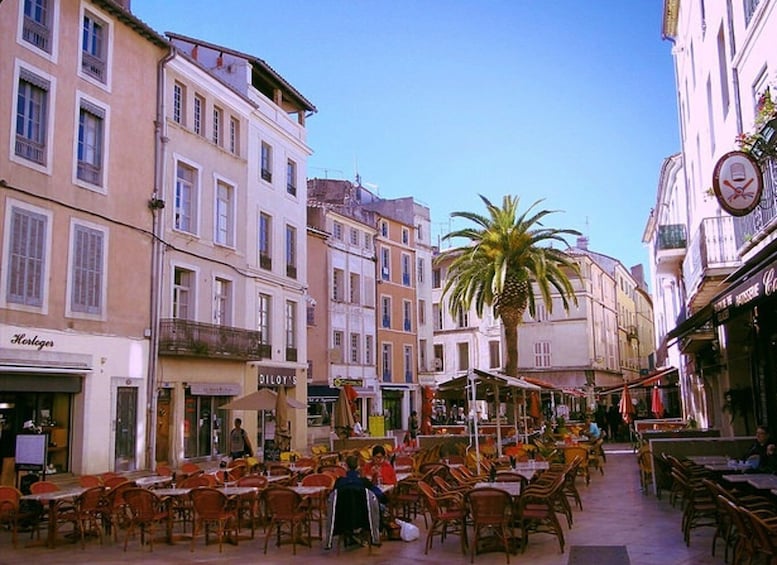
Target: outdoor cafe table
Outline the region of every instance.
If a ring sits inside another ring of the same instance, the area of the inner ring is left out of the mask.
[[[535,474],[539,471],[549,470],[551,464],[547,461],[536,461],[532,460],[527,462],[516,462],[514,469],[505,470],[500,472],[514,472],[524,476],[527,480],[531,481]]]
[[[750,475],[744,474],[724,474],[721,478],[726,481],[732,483],[746,483]]]
[[[504,491],[514,498],[519,497],[521,493],[521,483],[516,481],[506,482],[479,482],[474,484],[472,488],[474,490],[484,488],[496,488]]]
[[[48,502],[48,521],[47,546],[54,548],[56,541],[56,537],[58,522],[58,511],[61,504],[66,502],[73,503],[77,497],[88,489],[79,487],[71,489],[51,492],[47,492],[36,494],[23,495],[20,500],[33,500],[43,504]]]
[[[150,475],[152,476],[141,477],[133,480],[138,487],[147,488],[152,488],[172,483],[172,476]]]
[[[693,463],[697,465],[705,466],[709,464],[711,465],[724,464],[728,464],[728,459],[726,456],[716,455],[711,456],[688,456],[687,459]]]
[[[704,469],[717,473],[731,473],[732,471],[741,472],[751,468],[750,464],[732,461],[719,463],[710,463],[704,464]]]
[[[769,490],[777,488],[777,476],[769,474],[748,474],[746,483],[758,490]]]

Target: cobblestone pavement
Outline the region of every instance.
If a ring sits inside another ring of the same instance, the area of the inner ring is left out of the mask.
[[[645,495],[640,490],[636,457],[627,445],[612,444],[606,446],[607,462],[604,475],[593,474],[589,487],[578,481],[583,503],[583,511],[575,510],[573,528],[568,528],[562,519],[566,542],[565,554],[561,554],[555,537],[542,534],[530,535],[526,553],[509,556],[512,563],[530,563],[534,565],[567,565],[570,549],[574,546],[626,546],[632,565],[653,565],[657,563],[683,565],[724,564],[723,547],[719,541],[716,558],[711,556],[712,527],[693,530],[690,547],[685,546],[680,529],[680,508],[671,508],[666,495],[659,500],[653,494]],[[146,563],[241,563],[286,564],[299,559],[308,565],[341,562],[379,564],[413,563],[420,564],[469,564],[469,557],[460,553],[458,536],[451,536],[441,545],[437,537],[429,555],[424,555],[425,526],[420,516],[414,521],[421,531],[421,539],[408,543],[399,541],[385,542],[368,556],[368,548],[343,548],[338,556],[336,549],[323,550],[320,541],[314,541],[312,548],[298,547],[296,556],[292,555],[291,545],[274,546],[271,540],[267,555],[263,554],[264,536],[260,529],[255,540],[241,539],[239,545],[224,544],[222,554],[213,540],[207,548],[199,538],[193,553],[187,540],[170,546],[162,541],[155,543],[153,553],[146,547],[141,548],[138,539],[130,540],[128,551],[123,553],[123,542],[115,543],[106,537],[103,546],[95,539],[89,541],[83,551],[78,544],[61,544],[55,549],[30,546],[30,533],[20,533],[18,548],[13,550],[10,532],[3,530],[0,534],[0,565],[38,563],[50,565],[70,563],[120,563],[136,561]],[[475,555],[476,564],[505,563],[505,554],[494,552]]]

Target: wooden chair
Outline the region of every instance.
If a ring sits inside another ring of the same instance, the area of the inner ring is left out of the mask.
[[[435,535],[440,535],[440,543],[444,542],[448,533],[458,534],[460,538],[461,550],[466,556],[467,546],[466,521],[467,512],[463,496],[457,494],[439,495],[425,482],[419,480],[417,487],[425,503],[430,517],[425,548],[425,555],[431,549]]]
[[[499,538],[503,544],[507,561],[509,565],[510,545],[510,540],[513,536],[513,531],[510,519],[511,496],[503,490],[497,488],[485,487],[471,490],[467,495],[467,500],[473,525],[473,537],[470,549],[470,562],[474,563],[474,557],[477,552],[478,541],[484,531]]]
[[[262,475],[250,474],[242,477],[237,480],[236,485],[240,487],[254,487],[259,490],[253,496],[243,496],[239,498],[238,518],[242,521],[244,513],[248,512],[251,528],[251,539],[255,538],[255,528],[258,520],[264,521],[266,515],[264,511],[264,492],[268,485],[268,479]]]
[[[150,549],[153,553],[153,544],[156,527],[162,523],[167,528],[169,519],[169,511],[166,503],[151,490],[135,487],[125,489],[123,495],[130,518],[126,529],[124,547],[126,553],[130,535],[135,533],[138,528],[140,529],[140,541],[141,547],[146,541],[146,535]]]
[[[641,448],[638,452],[638,463],[640,474],[640,483],[643,494],[648,494],[649,489],[653,482],[653,458],[652,454],[648,448]]]
[[[219,544],[219,552],[222,553],[224,535],[230,531],[234,532],[235,543],[238,544],[238,525],[237,502],[229,498],[220,490],[210,487],[198,487],[191,491],[190,496],[192,503],[194,518],[194,524],[190,551],[194,551],[195,541],[198,533],[205,527],[205,546],[208,542],[209,526],[215,526]]]
[[[323,526],[326,515],[327,507],[327,499],[334,486],[336,480],[330,473],[314,473],[306,475],[302,479],[302,486],[310,486],[325,487],[325,489],[316,495],[307,499],[311,523],[314,519],[318,524],[318,535],[317,539],[323,539]]]
[[[311,546],[311,527],[308,509],[302,503],[302,497],[291,489],[283,487],[274,487],[267,490],[266,499],[268,510],[271,516],[266,532],[264,551],[266,555],[270,536],[276,534],[276,546],[280,546],[282,541],[282,534],[285,530],[289,535],[292,546],[293,555],[296,555],[296,548],[298,535],[307,533],[308,546]]]
[[[589,455],[589,451],[586,447],[578,446],[572,446],[563,448],[564,460],[564,464],[571,464],[578,456],[581,460],[577,473],[585,478],[585,483],[586,485],[590,484]]]

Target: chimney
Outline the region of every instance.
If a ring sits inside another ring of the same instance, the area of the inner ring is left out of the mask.
[[[577,247],[582,250],[588,250],[588,246],[589,240],[587,236],[579,236],[577,239]]]
[[[114,2],[126,11],[130,13],[131,13],[131,0],[114,0]]]

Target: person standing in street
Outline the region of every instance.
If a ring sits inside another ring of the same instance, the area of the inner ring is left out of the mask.
[[[410,438],[410,442],[413,447],[417,446],[417,439],[419,428],[419,421],[417,411],[413,410],[410,415],[408,429]]]
[[[242,427],[242,421],[240,418],[236,418],[234,422],[234,427],[230,433],[230,455],[233,460],[247,456],[252,456],[253,452],[251,444],[246,432]]]

